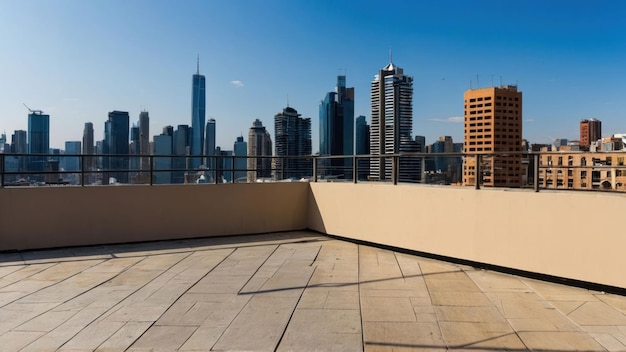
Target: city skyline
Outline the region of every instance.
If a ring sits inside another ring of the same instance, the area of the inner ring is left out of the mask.
[[[196,59],[199,54],[201,70],[206,76],[206,117],[217,120],[217,146],[228,146],[258,117],[273,131],[272,118],[277,108],[289,103],[303,115],[312,118],[313,152],[319,149],[317,112],[320,100],[339,74],[346,74],[349,87],[355,87],[355,116],[364,115],[370,121],[369,83],[382,62],[386,62],[389,49],[393,48],[395,62],[416,77],[413,122],[415,135],[425,135],[430,144],[441,134],[462,140],[462,95],[472,82],[473,88],[495,85],[517,83],[525,93],[525,139],[541,144],[557,138],[577,139],[579,120],[593,118],[602,120],[607,134],[626,132],[620,99],[626,92],[619,78],[626,73],[622,63],[626,55],[623,18],[626,6],[616,2],[599,4],[571,1],[505,3],[486,1],[476,4],[449,2],[440,4],[360,2],[358,7],[347,1],[329,6],[316,2],[189,2],[174,5],[163,2],[34,2],[0,3],[1,38],[4,51],[0,58],[1,95],[0,129],[9,135],[15,130],[25,130],[27,112],[22,103],[50,115],[51,148],[62,148],[65,141],[81,140],[84,123],[93,121],[95,140],[103,139],[103,122],[110,110],[128,111],[133,118],[143,110],[151,112],[150,137],[157,136],[165,125],[190,124],[189,79],[196,70]],[[381,7],[398,9],[391,16],[380,16]],[[32,22],[32,13],[47,14]],[[283,18],[298,18],[286,24]],[[346,36],[336,35],[338,27]],[[116,26],[107,25],[115,18]]]

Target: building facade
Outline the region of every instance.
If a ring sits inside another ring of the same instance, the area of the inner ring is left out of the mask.
[[[28,150],[28,154],[48,154],[50,151],[49,136],[49,115],[45,114],[41,111],[35,110],[28,115],[28,142],[27,146]],[[48,156],[29,156],[28,161],[28,171],[45,171]],[[43,178],[33,174],[33,178],[39,179]]]
[[[355,154],[360,155],[366,155],[370,154],[370,126],[367,122],[365,116],[361,115],[356,118],[355,125]],[[359,158],[358,161],[358,176],[357,174],[359,180],[367,180],[367,176],[369,175],[369,164],[370,160],[366,158]]]
[[[564,189],[585,190],[598,189],[626,191],[626,153],[620,152],[575,152],[564,151],[560,152],[544,152],[540,153],[539,176],[539,186],[547,189]]]
[[[188,158],[190,151],[190,140],[191,130],[188,125],[178,125],[176,130],[173,135],[173,151],[172,168],[175,169],[172,173],[172,183],[184,183],[186,170],[188,170]]]
[[[248,145],[243,136],[239,136],[234,143],[233,150],[235,158],[234,163],[235,172],[233,182],[245,182],[247,173],[246,169],[247,167],[247,161]]]
[[[481,164],[477,166],[475,157],[466,157],[464,162],[463,175],[463,185],[474,185],[477,179],[477,174],[482,185],[494,187],[521,187],[523,177],[522,158],[521,154],[508,154],[508,152],[522,152],[522,92],[518,91],[517,86],[509,85],[505,86],[471,89],[464,93],[464,151],[469,154],[493,154],[481,156]]]
[[[413,77],[404,75],[403,69],[395,66],[391,60],[389,64],[380,70],[371,83],[371,116],[370,139],[370,153],[381,157],[370,159],[370,179],[383,181],[393,179],[392,158],[382,156],[401,153],[420,152],[419,148],[412,136],[412,126],[413,112],[412,108],[413,90]],[[421,178],[420,158],[400,158],[398,180],[405,182],[416,182]]]
[[[150,143],[149,112],[144,110],[140,112],[139,119],[139,141],[139,151],[138,151],[141,156],[140,161],[140,169],[143,171],[148,171],[150,168],[150,159],[148,156],[150,153]]]
[[[208,119],[205,130],[205,138],[204,153],[207,157],[204,164],[208,170],[216,171],[216,160],[210,156],[216,155],[216,123],[215,119]]]
[[[153,137],[153,147],[155,156],[153,161],[154,165],[154,177],[153,182],[156,184],[172,184],[172,166],[173,140],[173,135],[162,134]],[[166,171],[158,171],[160,170],[168,170]]]
[[[290,107],[286,107],[282,111],[275,115],[274,121],[275,131],[275,156],[288,157],[290,158],[276,158],[274,163],[275,175],[275,179],[298,179],[304,177],[312,176],[312,161],[301,157],[306,156],[311,156],[312,152],[311,127],[311,118],[302,118],[296,110]]]
[[[103,142],[104,154],[106,154],[103,159],[104,167],[108,172],[102,180],[103,184],[109,184],[114,178],[117,183],[128,183],[129,171],[129,113],[124,111],[113,111],[108,114],[108,119],[105,123],[105,138]]]
[[[256,119],[249,131],[248,136],[248,145],[247,174],[248,182],[255,182],[260,179],[270,178],[272,174],[272,142],[270,134],[262,124],[260,120]]]
[[[346,75],[341,75],[337,77],[337,84],[334,92],[329,92],[321,102],[319,108],[319,113],[320,133],[319,137],[320,153],[321,156],[332,155],[352,155],[354,152],[354,88],[346,88]],[[323,159],[325,169],[322,175],[332,175],[348,179],[352,179],[352,158],[338,158],[336,159]]]
[[[591,144],[602,138],[601,121],[597,119],[592,118],[590,119],[585,119],[580,122],[580,147],[584,150],[589,150]]]

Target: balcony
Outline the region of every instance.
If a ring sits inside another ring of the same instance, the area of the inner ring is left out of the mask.
[[[626,350],[626,297],[599,291],[625,292],[626,278],[621,271],[626,262],[622,252],[626,241],[618,230],[622,222],[616,210],[624,208],[626,199],[619,193],[556,191],[440,186],[386,182],[279,182],[251,183],[77,187],[0,187],[2,233],[0,239],[0,340],[4,350],[40,351],[45,350],[372,350],[512,350],[585,351]],[[603,219],[601,230],[593,219]]]

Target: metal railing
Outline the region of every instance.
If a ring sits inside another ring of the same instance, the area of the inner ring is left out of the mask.
[[[74,154],[0,154],[0,187],[77,185],[81,186],[119,184],[154,184],[265,182],[298,181],[323,182],[365,182],[410,183],[472,186],[476,189],[492,187],[527,188],[537,192],[541,189],[581,189],[626,191],[626,165],[616,163],[607,165],[605,159],[593,157],[587,165],[574,165],[570,155],[578,155],[572,151],[566,154],[558,152],[496,152],[489,153],[409,153],[374,155],[305,156],[261,156],[207,155],[200,156],[178,155],[96,155]],[[565,155],[569,158],[568,163],[545,162],[550,155],[557,157]],[[200,167],[191,169],[193,159],[199,159]],[[142,159],[148,159],[147,168],[142,168]],[[589,182],[580,182],[588,177]]]

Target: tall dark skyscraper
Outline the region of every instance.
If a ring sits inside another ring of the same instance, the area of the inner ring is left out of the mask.
[[[337,77],[337,85],[334,92],[327,93],[319,108],[320,128],[320,155],[352,155],[354,151],[354,88],[346,88],[346,76],[342,75]],[[343,175],[348,179],[352,177],[352,158],[345,159],[326,159],[324,166],[329,168],[325,174],[338,175]]]
[[[271,177],[272,161],[271,163],[272,149],[272,141],[269,133],[258,118],[256,119],[249,131],[248,136],[248,148],[247,171],[248,182],[255,182],[259,179]]]
[[[361,115],[356,118],[355,127],[355,154],[360,155],[366,155],[370,153],[370,127],[368,123],[367,125],[366,117]],[[359,180],[366,180],[369,173],[369,159],[358,159],[358,174]]]
[[[176,130],[173,135],[173,146],[172,148],[174,157],[172,160],[172,168],[178,170],[172,172],[172,183],[184,183],[184,176],[185,172],[181,170],[187,169],[187,157],[189,154],[190,129],[188,125],[178,125]]]
[[[239,179],[240,182],[245,180],[246,176],[246,172],[245,170],[247,166],[247,161],[245,157],[247,156],[247,142],[245,142],[243,136],[237,137],[233,147],[233,152],[235,157],[234,162],[235,173],[233,181],[234,184]]]
[[[83,136],[82,143],[82,153],[85,155],[94,155],[95,151],[94,134],[93,123],[87,121],[84,126]],[[84,157],[85,166],[85,170],[89,171],[94,170],[95,166],[95,157]],[[92,175],[88,175],[87,178],[90,179]]]
[[[103,179],[103,184],[108,184],[111,177],[115,178],[118,183],[128,183],[129,156],[129,113],[121,111],[113,111],[108,114],[108,119],[105,123],[105,137],[103,145],[104,154],[121,155],[119,156],[104,156],[104,168],[111,172]]]
[[[49,115],[45,114],[41,111],[35,110],[28,115],[28,154],[46,154],[50,152],[49,137]],[[46,156],[29,156],[29,161],[28,165],[29,171],[44,171],[47,158]]]
[[[311,118],[301,118],[296,110],[290,107],[285,107],[282,112],[275,115],[275,156],[310,156],[312,152],[311,133]],[[307,160],[303,158],[289,158],[285,159],[275,159],[275,171],[276,179],[294,178],[298,179],[304,176],[311,176],[312,172],[311,168],[312,166],[311,160]]]
[[[389,64],[380,70],[371,84],[371,111],[370,148],[373,155],[395,154],[405,152],[419,152],[419,148],[412,137],[412,124],[413,112],[412,108],[413,86],[413,77],[404,75],[403,69],[394,65],[390,58]],[[400,160],[398,180],[412,182],[418,181],[421,175],[420,165],[421,161],[417,159],[404,158]],[[370,175],[373,180],[390,180],[392,176],[392,158],[371,158]]]
[[[190,144],[191,148],[190,155],[195,156],[201,156],[204,152],[203,150],[205,137],[205,128],[206,118],[205,114],[206,108],[205,81],[205,76],[199,74],[199,58],[198,61],[197,73],[193,75],[192,84],[192,134]],[[191,158],[191,167],[195,169],[199,167],[202,162],[202,158]]]
[[[150,158],[146,155],[150,155],[149,118],[149,112],[144,110],[140,112],[139,119],[139,154],[143,156],[140,159],[140,170],[150,170]]]
[[[207,122],[205,132],[205,137],[204,154],[208,156],[216,155],[216,123],[214,119],[209,119]],[[215,163],[215,159],[209,157],[206,159],[205,166],[210,170],[215,170],[216,166]]]

